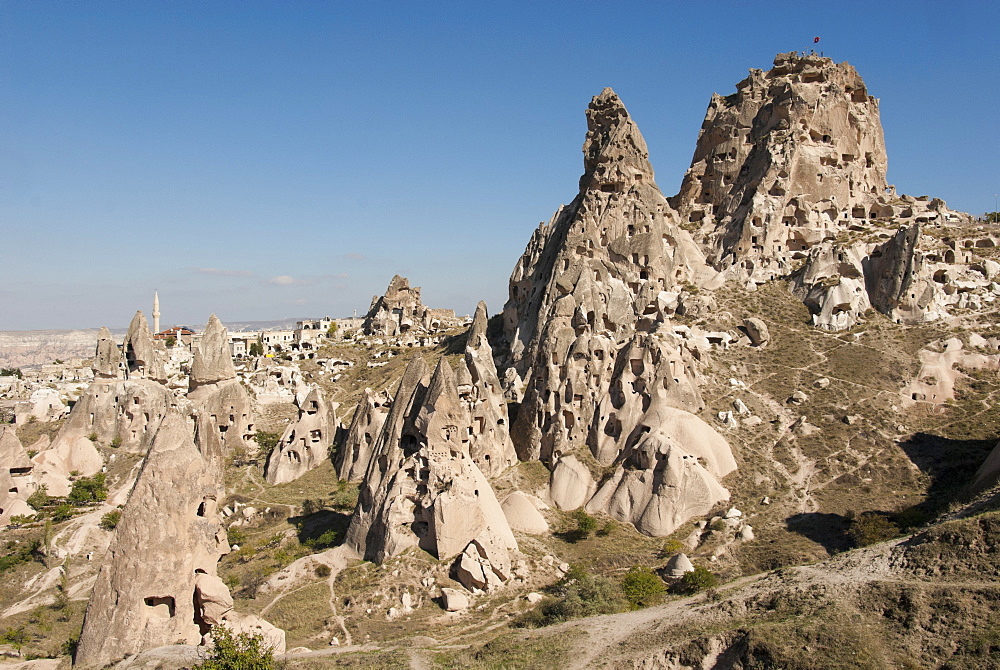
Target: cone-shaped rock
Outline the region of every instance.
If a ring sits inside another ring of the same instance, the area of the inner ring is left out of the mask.
[[[218,519],[217,502],[224,493],[221,472],[216,462],[201,455],[191,439],[191,426],[178,412],[170,412],[163,421],[125,507],[89,602],[75,660],[78,666],[102,666],[149,648],[178,643],[199,644],[209,625],[195,606],[197,581],[201,575],[215,576],[219,559],[228,549],[225,533]]]
[[[295,480],[306,472],[320,465],[327,457],[336,432],[337,422],[334,405],[327,403],[320,388],[314,388],[298,405],[298,417],[295,423],[289,425],[284,432],[279,443],[272,452],[266,464],[265,477],[270,484],[279,484]]]
[[[95,378],[100,379],[114,379],[121,377],[121,360],[122,356],[112,337],[111,333],[107,327],[102,327],[99,332],[97,345],[92,365]]]
[[[340,479],[348,481],[361,481],[367,470],[372,456],[375,444],[388,414],[392,399],[387,391],[374,392],[370,389],[365,389],[365,396],[360,400],[349,428],[337,456],[337,471]]]
[[[124,358],[126,371],[128,379],[143,378],[148,378],[160,381],[165,381],[166,377],[163,360],[163,352],[155,346],[146,318],[141,311],[137,311],[129,325],[122,347],[122,354]]]
[[[195,352],[190,377],[190,391],[202,385],[216,383],[235,378],[236,374],[229,345],[228,332],[216,315],[212,314],[209,319],[202,337],[200,345]]]
[[[490,484],[469,454],[469,413],[458,393],[454,374],[446,360],[441,359],[429,383],[423,380],[426,368],[418,358],[407,369],[362,486],[357,508],[348,531],[347,542],[366,559],[381,562],[409,547],[418,546],[442,560],[459,556],[455,567],[461,581],[471,588],[491,588],[504,582],[511,574],[510,552],[518,547]]]

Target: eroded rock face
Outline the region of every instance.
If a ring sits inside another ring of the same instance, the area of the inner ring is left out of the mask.
[[[34,466],[14,430],[13,426],[0,425],[0,525],[5,526],[13,516],[34,516],[35,511],[24,502],[38,486],[32,473]]]
[[[121,353],[124,359],[125,374],[128,379],[147,378],[162,382],[166,381],[167,376],[164,368],[165,350],[162,344],[155,344],[145,316],[141,311],[137,311],[130,324],[123,343]]]
[[[252,400],[248,392],[236,378],[229,345],[227,330],[214,314],[210,318],[199,346],[195,352],[191,372],[188,397],[194,404],[194,412],[197,417],[195,439],[200,449],[206,453],[231,453],[235,450],[248,450],[254,433],[255,414]]]
[[[486,336],[487,320],[487,309],[484,302],[479,302],[469,331],[463,366],[459,365],[457,387],[459,396],[468,409],[471,422],[469,429],[469,452],[474,462],[486,476],[491,477],[498,475],[518,460],[509,432],[509,420],[506,402],[493,358],[493,353]]]
[[[229,548],[217,512],[217,502],[224,494],[221,469],[217,460],[201,454],[191,439],[193,428],[181,414],[172,410],[163,420],[122,515],[91,596],[75,660],[78,666],[101,666],[147,649],[175,643],[198,644],[208,629],[208,622],[199,618],[195,605],[200,575],[215,576],[218,561]]]
[[[588,134],[584,145],[585,169],[578,197],[535,232],[510,279],[510,297],[504,311],[505,333],[511,345],[512,362],[526,385],[525,395],[512,434],[519,458],[555,461],[559,452],[590,444],[592,450],[616,418],[599,408],[611,393],[618,404],[625,378],[647,371],[633,372],[621,348],[636,350],[633,356],[650,361],[648,368],[680,366],[676,373],[660,377],[680,406],[693,408],[701,404],[685,352],[677,345],[646,341],[647,335],[685,303],[683,285],[714,285],[715,276],[688,234],[677,225],[677,218],[653,180],[653,172],[643,138],[615,93],[607,88],[588,107]]]
[[[347,543],[365,558],[379,563],[409,547],[420,547],[440,559],[450,559],[461,554],[455,569],[469,574],[464,582],[469,588],[490,588],[508,579],[510,572],[510,553],[518,547],[489,482],[471,457],[469,428],[472,424],[468,408],[459,396],[454,372],[443,358],[428,382],[425,365],[419,357],[409,364],[376,445],[375,453],[360,489],[359,502],[347,533]]]
[[[674,330],[669,321],[674,314],[712,306],[711,302],[691,295],[690,285],[716,287],[718,279],[656,186],[643,139],[616,95],[608,88],[590,104],[581,195],[535,233],[511,278],[510,296],[504,314],[514,368],[525,379],[526,391],[512,433],[519,458],[548,461],[552,470],[549,496],[559,508],[602,510],[650,534],[660,535],[729,495],[717,480],[735,468],[728,444],[690,413],[702,409],[696,366],[702,352]],[[702,448],[684,440],[706,438],[723,449],[727,466],[710,471],[697,464],[694,454]],[[618,465],[617,475],[599,490],[580,453],[585,449],[603,466]],[[705,428],[696,434],[680,430],[655,442],[647,433],[689,425],[677,417],[691,417]]]
[[[359,481],[363,478],[371,460],[375,444],[384,424],[393,399],[386,390],[376,393],[369,389],[365,389],[365,397],[360,401],[337,457],[337,470],[340,480]]]
[[[698,228],[710,262],[718,269],[751,286],[794,273],[792,291],[810,307],[815,325],[834,331],[857,324],[864,310],[871,306],[901,322],[929,321],[939,316],[929,278],[918,290],[910,290],[920,266],[918,225],[970,221],[969,216],[950,211],[942,200],[897,195],[885,178],[887,161],[877,99],[868,95],[864,82],[851,65],[814,55],[778,54],[770,71],[753,70],[731,96],[713,95],[692,160],[679,194],[670,200],[688,226]],[[896,234],[901,225],[907,232]]]
[[[108,327],[102,327],[99,332],[96,350],[92,365],[95,379],[116,379],[122,377],[122,368],[121,363],[122,355],[115,343]]]
[[[212,314],[209,319],[202,337],[200,345],[195,353],[192,365],[188,390],[193,391],[199,387],[208,384],[214,384],[235,378],[236,374],[229,345],[228,332],[216,315]]]
[[[422,328],[426,307],[421,303],[419,287],[410,287],[407,279],[396,274],[390,282],[383,296],[373,298],[372,304],[364,320],[363,329],[366,335],[376,335],[393,336],[398,335],[417,326]]]
[[[286,428],[279,443],[272,452],[266,465],[265,478],[270,484],[279,484],[295,480],[306,472],[320,465],[327,457],[337,429],[336,404],[327,403],[320,388],[314,388],[298,405],[298,420]]]

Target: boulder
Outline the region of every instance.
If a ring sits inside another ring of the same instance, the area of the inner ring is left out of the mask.
[[[765,322],[758,318],[753,317],[744,319],[743,325],[752,346],[758,347],[766,345],[770,340],[770,336],[769,331]]]
[[[549,496],[556,506],[564,510],[573,510],[582,507],[591,497],[596,489],[596,485],[588,468],[573,455],[568,455],[560,458],[552,471],[549,492]]]
[[[446,588],[442,588],[442,603],[445,610],[451,612],[462,611],[466,609],[470,606],[470,602],[468,594],[456,589]]]
[[[546,534],[549,530],[548,523],[530,499],[532,497],[520,491],[514,491],[505,498],[501,504],[507,522],[513,530],[536,535]]]

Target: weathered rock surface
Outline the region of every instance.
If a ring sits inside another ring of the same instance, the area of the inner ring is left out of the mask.
[[[536,231],[512,275],[504,319],[513,365],[527,387],[512,433],[519,458],[544,460],[552,469],[549,497],[561,509],[601,509],[652,534],[661,534],[728,495],[717,480],[735,467],[728,445],[705,424],[693,431],[668,410],[697,420],[690,412],[702,409],[696,366],[703,349],[671,327],[671,316],[711,308],[712,301],[694,295],[691,286],[716,287],[720,281],[655,184],[645,142],[616,94],[606,88],[588,108],[588,134],[584,145],[585,171],[577,198]],[[574,454],[587,448],[602,466],[618,464],[618,475],[591,501],[597,487],[588,467]],[[718,447],[725,452],[716,457],[727,465],[712,471],[690,462],[702,451],[715,453]],[[655,445],[646,432],[668,431]],[[687,444],[687,439],[706,440],[711,447]]]
[[[467,407],[471,421],[468,427],[469,451],[473,461],[488,478],[498,475],[518,460],[508,429],[509,423],[507,407],[493,358],[493,353],[486,336],[487,320],[487,309],[484,302],[479,302],[470,328],[463,363],[458,369],[457,389],[460,398]]]
[[[122,354],[115,343],[109,328],[103,327],[99,331],[96,350],[92,365],[95,379],[116,379],[122,377]]]
[[[899,196],[886,181],[887,161],[877,99],[868,95],[866,86],[852,66],[814,55],[778,54],[770,71],[752,70],[733,95],[712,97],[690,167],[678,195],[670,200],[688,226],[698,226],[712,265],[751,286],[794,273],[793,292],[809,306],[816,326],[836,331],[856,324],[869,305],[901,322],[920,322],[940,317],[929,276],[920,290],[909,290],[920,265],[919,225],[969,221],[969,216],[950,211],[942,200]],[[907,232],[895,233],[901,225]]]
[[[359,481],[363,478],[371,460],[375,444],[384,424],[393,399],[386,390],[376,393],[369,389],[365,389],[365,396],[359,403],[343,443],[338,452],[336,465],[339,479],[349,481]]]
[[[228,551],[225,532],[219,521],[216,506],[223,493],[221,468],[217,460],[199,453],[191,437],[193,427],[181,414],[171,411],[163,421],[125,507],[89,603],[75,661],[80,666],[102,666],[147,649],[175,643],[198,644],[208,629],[208,623],[199,619],[195,604],[199,573],[215,576],[219,558]]]
[[[549,525],[533,501],[531,496],[520,491],[513,491],[503,501],[501,506],[509,526],[514,530],[530,534],[539,535],[548,533]]]
[[[518,548],[493,489],[470,455],[470,414],[458,391],[453,370],[443,358],[428,383],[425,364],[418,357],[409,364],[375,448],[375,453],[360,489],[359,501],[347,533],[347,544],[369,561],[381,562],[409,547],[420,547],[443,561],[462,554],[455,567],[470,588],[491,588],[510,576],[510,552]]]
[[[393,337],[412,331],[430,332],[442,327],[459,324],[453,310],[431,309],[421,304],[420,287],[410,287],[408,280],[396,274],[390,282],[384,295],[373,297],[372,303],[363,323],[363,332],[367,335],[373,335]]]
[[[298,417],[295,423],[289,425],[284,432],[279,443],[272,452],[266,464],[265,477],[270,484],[277,484],[293,481],[308,471],[320,465],[327,457],[337,429],[336,404],[327,403],[320,388],[314,388],[298,405]]]
[[[200,344],[194,355],[188,397],[194,404],[194,413],[197,417],[195,439],[203,453],[229,453],[240,450],[249,450],[254,431],[255,415],[253,402],[248,392],[236,378],[229,347],[229,338],[225,327],[214,314],[210,317]]]
[[[155,344],[145,316],[141,311],[137,311],[130,324],[123,342],[121,353],[125,364],[124,368],[127,379],[147,378],[163,382],[167,377],[164,366],[165,353],[162,344]]]
[[[208,384],[214,384],[235,378],[236,374],[232,359],[229,343],[228,332],[216,315],[212,314],[209,319],[202,337],[200,345],[195,353],[190,374],[189,390],[193,391],[201,386]]]

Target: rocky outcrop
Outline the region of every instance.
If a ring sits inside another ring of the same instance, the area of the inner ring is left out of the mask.
[[[92,364],[95,379],[116,379],[122,377],[122,354],[115,343],[109,328],[103,327],[99,331],[96,350]]]
[[[191,438],[193,428],[181,414],[172,411],[164,419],[122,514],[111,545],[96,582],[86,614],[75,661],[78,666],[99,667],[143,650],[175,643],[198,644],[210,626],[202,617],[204,608],[196,608],[200,575],[215,576],[218,561],[228,550],[225,532],[218,519],[217,502],[224,494],[220,464],[199,452]]]
[[[226,329],[213,313],[210,318],[199,346],[194,353],[188,397],[194,403],[194,413],[197,417],[195,439],[200,449],[206,453],[245,451],[251,448],[255,422],[253,402],[247,390],[236,378],[229,347],[229,337]]]
[[[190,374],[189,391],[193,391],[206,384],[217,384],[226,380],[235,379],[236,374],[229,345],[228,332],[216,315],[212,314],[209,319],[201,339],[200,345],[195,353]]]
[[[367,335],[394,337],[412,331],[430,332],[440,328],[459,324],[453,310],[429,309],[421,303],[420,287],[410,287],[408,280],[396,274],[390,282],[384,296],[374,296],[369,310],[364,319],[362,330]]]
[[[365,396],[360,400],[349,428],[338,453],[336,466],[339,478],[346,481],[359,481],[363,478],[371,460],[375,444],[384,424],[393,399],[386,390],[376,393],[369,389],[365,389]]]
[[[707,514],[717,502],[729,499],[729,493],[718,481],[736,469],[736,462],[726,441],[706,423],[692,414],[671,407],[660,397],[645,415],[630,439],[625,442],[625,449],[614,473],[600,488],[587,504],[587,510],[592,513],[603,511],[617,520],[632,523],[639,531],[652,536],[666,536],[690,518]]]
[[[216,506],[225,492],[220,454],[199,450],[192,438],[193,423],[179,412],[172,409],[162,422],[124,508],[109,549],[94,586],[74,661],[80,667],[101,667],[132,654],[170,644],[203,644],[212,625],[223,624],[237,631],[258,626],[275,630],[257,617],[234,613],[232,596],[217,575],[217,563],[229,548]],[[284,634],[272,636],[280,639],[279,652],[284,650]]]
[[[376,445],[374,456],[360,490],[359,501],[347,533],[347,544],[365,558],[379,563],[409,547],[418,547],[443,560],[458,557],[454,569],[468,588],[490,588],[506,580],[511,574],[510,552],[518,547],[490,484],[470,455],[470,413],[459,395],[454,373],[445,359],[441,360],[429,382],[426,378],[426,366],[419,357],[409,364]]]
[[[165,351],[161,343],[155,344],[145,316],[141,311],[137,311],[130,323],[128,330],[124,339],[121,352],[124,359],[125,374],[127,379],[146,378],[164,382],[167,376],[164,367]]]
[[[298,417],[295,423],[289,425],[285,430],[278,444],[272,452],[267,462],[265,470],[265,479],[272,484],[279,484],[295,480],[306,472],[320,465],[327,457],[337,429],[336,404],[327,403],[320,388],[314,388],[298,405]]]
[[[458,366],[457,388],[459,396],[467,408],[471,422],[468,427],[469,452],[474,462],[486,476],[491,477],[498,475],[518,460],[509,432],[509,420],[506,402],[493,358],[493,352],[486,335],[488,317],[485,302],[479,302],[469,332],[463,363]]]
[[[556,450],[585,445],[600,401],[610,391],[616,368],[621,369],[620,344],[643,336],[689,301],[682,286],[710,283],[715,277],[689,235],[677,225],[676,218],[653,180],[653,172],[643,138],[615,93],[607,88],[591,102],[587,113],[589,129],[584,147],[585,169],[578,197],[535,232],[510,279],[510,296],[504,311],[504,323],[514,365],[528,387],[512,433],[519,458],[551,460]],[[680,388],[690,388],[687,366],[669,379]]]
[[[588,108],[588,134],[584,145],[585,171],[577,198],[536,231],[512,275],[504,320],[513,366],[527,387],[512,432],[519,459],[541,459],[552,467],[549,496],[559,508],[603,510],[652,534],[661,534],[705,507],[728,496],[717,480],[734,468],[726,466],[713,471],[693,469],[687,464],[702,447],[685,443],[706,436],[680,430],[661,445],[645,434],[661,428],[659,421],[669,419],[676,426],[689,425],[669,412],[697,420],[690,412],[703,408],[697,381],[697,361],[703,354],[671,326],[671,317],[711,306],[711,301],[695,295],[695,286],[717,287],[719,280],[655,184],[644,140],[616,94],[606,88]],[[599,489],[584,460],[593,457],[603,467],[618,466],[615,483]],[[713,445],[724,445],[728,464],[735,465],[726,443],[705,424]]]
[[[899,196],[886,181],[887,159],[877,103],[854,68],[817,55],[778,54],[770,71],[753,70],[731,96],[712,96],[690,167],[678,195],[670,199],[687,226],[698,231],[713,266],[751,286],[794,273],[792,291],[806,302],[818,327],[835,330],[855,325],[869,305],[903,323],[937,319],[932,292],[908,290],[919,265],[919,225],[970,221],[969,216],[950,211],[942,200]],[[902,225],[907,233],[895,232]]]
[[[13,426],[0,425],[0,527],[6,526],[14,516],[34,516],[35,512],[25,501],[38,486],[32,474],[34,466],[15,432]]]

